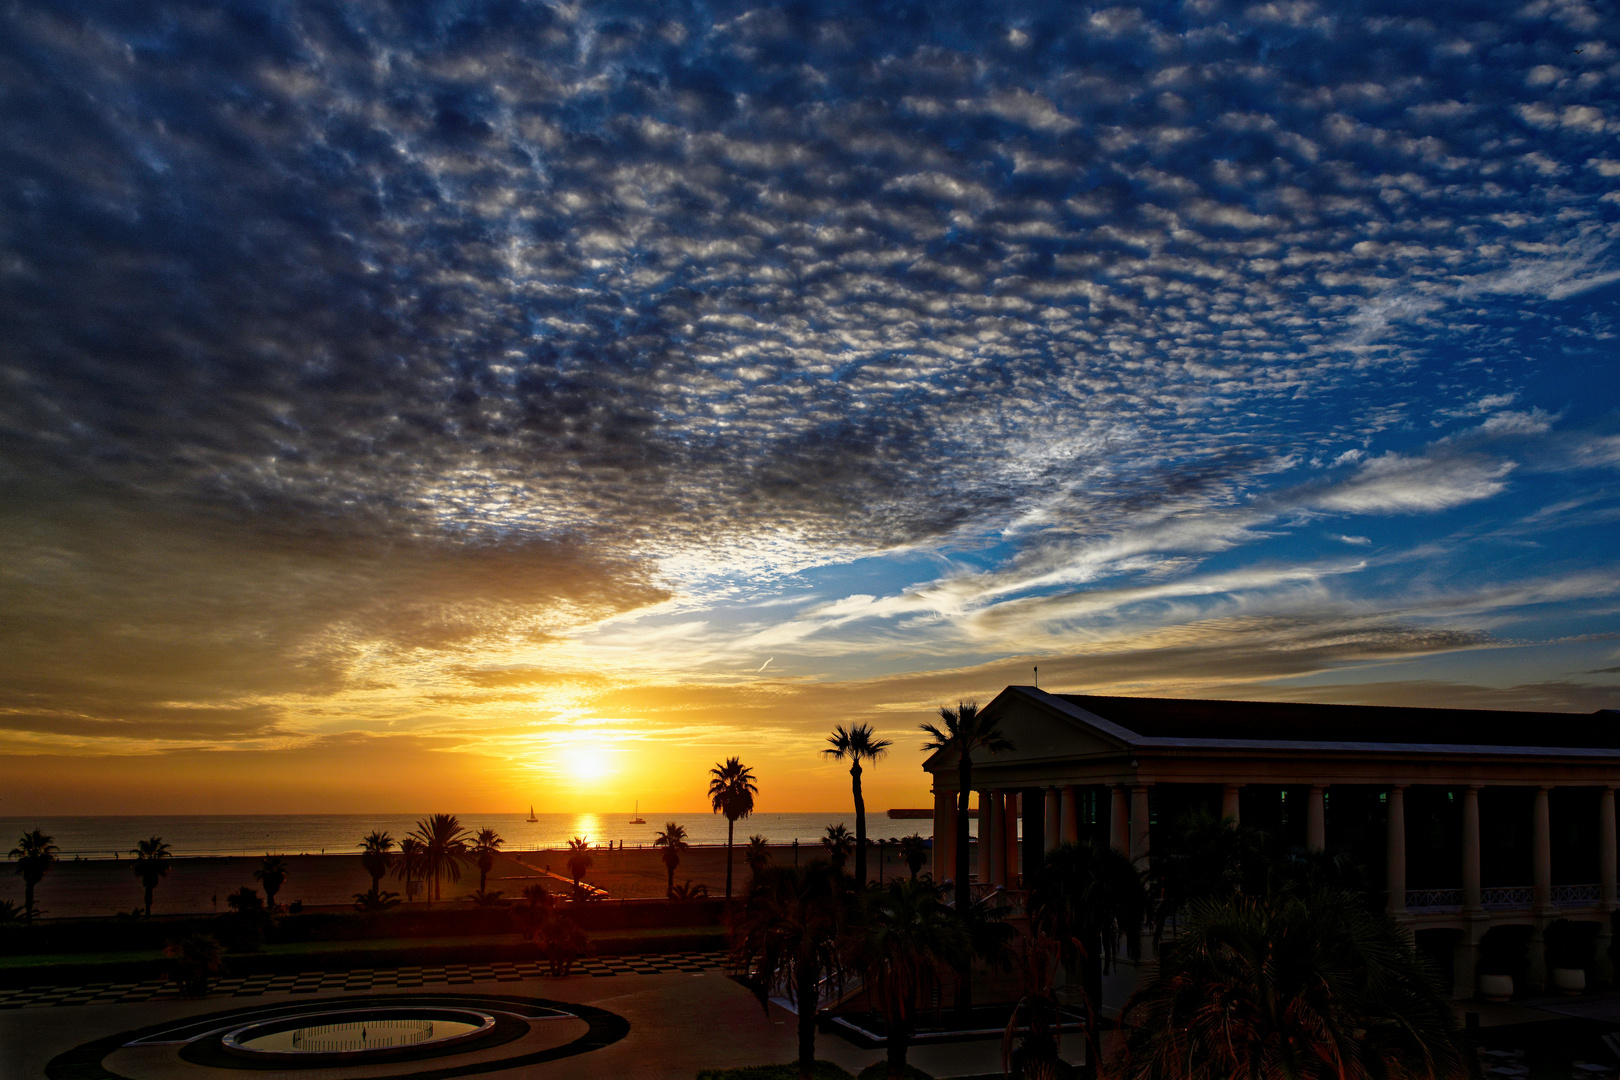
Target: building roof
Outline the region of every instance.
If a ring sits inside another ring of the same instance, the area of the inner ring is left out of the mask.
[[[1588,714],[1573,713],[1454,709],[1052,694],[1056,698],[1120,728],[1129,742],[1131,734],[1147,739],[1261,742],[1522,747],[1576,747],[1620,750],[1620,711],[1602,710]]]

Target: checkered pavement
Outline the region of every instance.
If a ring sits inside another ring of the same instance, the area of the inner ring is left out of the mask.
[[[255,997],[268,993],[302,994],[496,982],[513,982],[550,977],[544,964],[530,961],[521,963],[451,964],[434,966],[250,976],[220,979],[212,985],[208,997]],[[29,1008],[90,1004],[143,1002],[179,997],[171,983],[155,979],[137,983],[97,983],[80,986],[38,986],[23,988],[0,988],[0,1009]],[[725,958],[722,952],[689,952],[668,954],[591,957],[575,963],[574,974],[601,978],[629,974],[704,973],[722,971]]]

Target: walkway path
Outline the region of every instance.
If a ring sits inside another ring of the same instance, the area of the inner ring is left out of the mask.
[[[252,976],[217,980],[207,998],[255,997],[268,993],[314,994],[319,992],[360,991],[440,985],[464,985],[479,982],[509,982],[550,977],[543,962],[466,964]],[[0,988],[0,1009],[8,1009],[112,1003],[135,1003],[159,1000],[202,1000],[181,998],[172,984],[159,979],[136,983],[98,983],[79,986],[37,986],[25,988]],[[635,974],[702,973],[723,971],[724,952],[689,952],[664,954],[591,957],[575,963],[573,974],[601,977]]]

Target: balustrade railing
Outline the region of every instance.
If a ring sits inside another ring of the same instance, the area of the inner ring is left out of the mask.
[[[1487,887],[1481,890],[1481,904],[1486,909],[1530,908],[1535,902],[1535,891],[1532,886]],[[1406,890],[1406,909],[1411,910],[1427,910],[1459,908],[1464,904],[1463,889],[1429,889],[1425,890]],[[1550,898],[1552,904],[1562,906],[1577,906],[1597,903],[1600,898],[1600,886],[1596,884],[1553,885]]]
[[[1558,905],[1580,905],[1597,903],[1600,895],[1600,887],[1597,883],[1553,886],[1551,892],[1551,903]]]
[[[1530,886],[1482,888],[1481,892],[1481,903],[1486,908],[1531,907],[1534,902],[1534,889]]]

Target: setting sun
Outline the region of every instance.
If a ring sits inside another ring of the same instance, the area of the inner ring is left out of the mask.
[[[599,749],[579,747],[566,750],[561,754],[561,762],[568,777],[578,781],[593,781],[603,779],[613,772],[612,763],[609,755]]]

